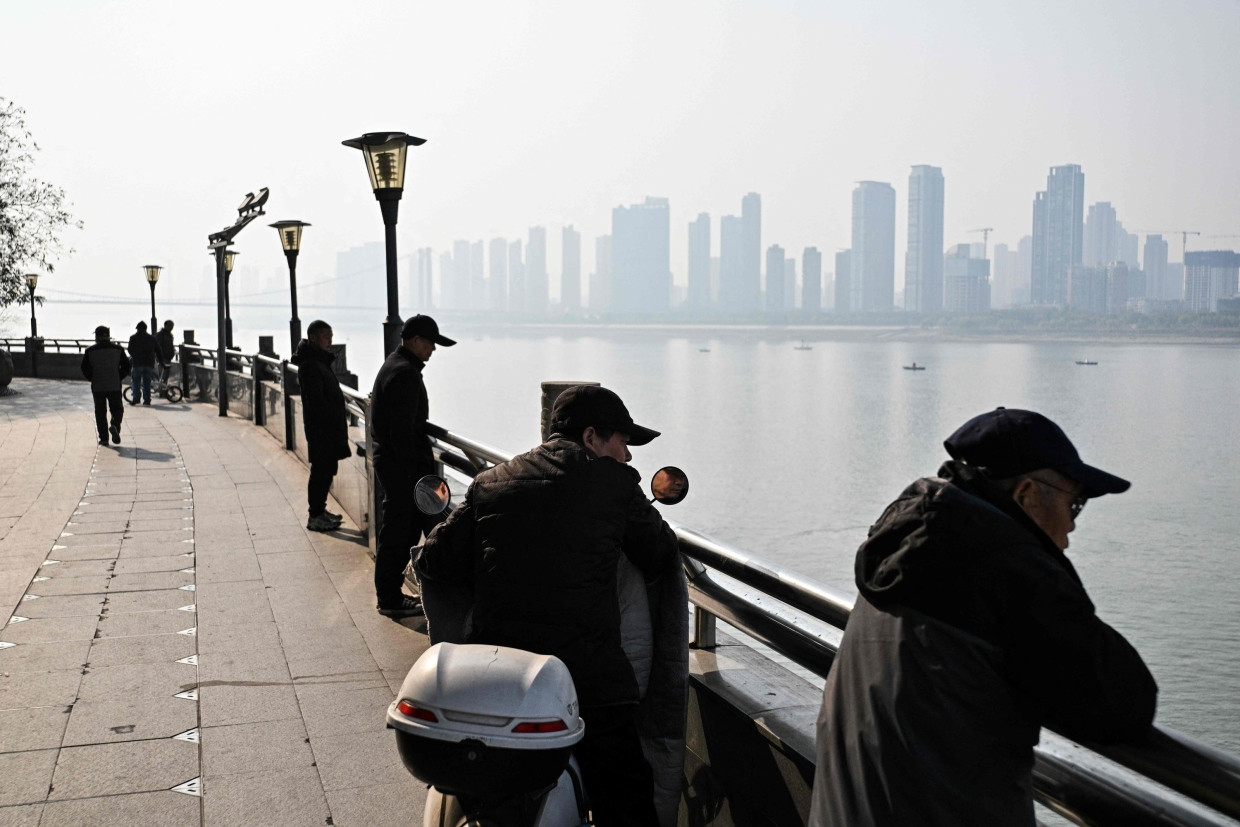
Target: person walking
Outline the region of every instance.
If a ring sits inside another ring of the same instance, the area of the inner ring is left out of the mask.
[[[441,335],[434,318],[417,314],[405,322],[401,335],[402,343],[386,359],[375,378],[370,401],[370,423],[373,451],[373,466],[383,491],[382,522],[378,538],[374,580],[379,614],[395,618],[421,614],[421,601],[403,594],[404,572],[410,560],[411,548],[416,545],[422,532],[428,532],[442,519],[442,515],[427,516],[418,511],[413,503],[414,485],[423,476],[436,472],[430,441],[426,431],[428,416],[428,397],[422,375],[426,363],[439,345],[450,347],[457,342]]]
[[[138,321],[135,332],[128,341],[128,351],[132,364],[132,404],[150,405],[151,384],[156,375],[155,368],[157,360],[157,346],[154,338],[147,330],[146,321]]]
[[[1131,483],[1085,463],[1061,428],[1037,412],[1001,408],[970,419],[943,443],[951,458],[934,477],[914,481],[883,513],[856,554],[858,596],[826,684],[817,726],[817,763],[809,822],[812,827],[898,825],[1033,825],[1033,748],[1044,725],[1071,739],[1107,742],[1138,739],[1151,728],[1158,687],[1140,656],[1119,632],[1100,620],[1080,578],[1065,554],[1076,520],[1089,499],[1125,492]]]
[[[162,327],[154,336],[157,348],[157,354],[161,370],[161,381],[167,382],[169,375],[171,363],[176,358],[176,350],[173,335],[174,322],[169,319],[164,322]]]
[[[310,465],[307,493],[309,517],[306,529],[322,532],[334,531],[342,523],[342,516],[326,510],[327,497],[340,460],[350,457],[345,402],[338,378],[332,368],[336,355],[330,351],[334,331],[326,321],[315,320],[307,327],[307,338],[302,340],[290,361],[298,367],[303,425]]]
[[[121,443],[120,428],[124,413],[121,380],[130,374],[131,364],[122,347],[110,340],[110,328],[100,325],[95,330],[95,344],[85,350],[81,364],[81,372],[91,383],[99,445],[107,445],[110,432],[112,443]],[[108,416],[110,409],[111,423],[109,427]]]

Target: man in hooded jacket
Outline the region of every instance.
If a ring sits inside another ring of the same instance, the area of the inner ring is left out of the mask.
[[[1126,491],[1130,482],[1083,463],[1067,436],[1050,420],[1034,412],[1001,408],[971,419],[943,443],[953,459],[942,466],[938,477],[916,480],[885,510],[856,554],[858,596],[827,682],[817,728],[817,762],[810,825],[1034,825],[1032,786],[1033,751],[1043,724],[1072,739],[1107,741],[1138,739],[1153,723],[1157,688],[1139,654],[1119,633],[1099,619],[1075,569],[1064,554],[1077,517],[1088,499]]]
[[[310,465],[310,471],[307,488],[309,518],[307,528],[314,531],[327,532],[339,527],[343,516],[326,510],[326,500],[340,460],[350,457],[345,400],[332,366],[336,355],[329,350],[333,340],[333,330],[327,322],[315,319],[307,328],[307,338],[302,340],[290,361],[298,367],[303,425]]]

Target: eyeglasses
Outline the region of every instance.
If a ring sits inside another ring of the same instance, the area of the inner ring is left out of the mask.
[[[1047,486],[1053,489],[1072,495],[1072,499],[1069,506],[1072,519],[1075,521],[1087,503],[1088,498],[1082,494],[1076,493],[1068,489],[1063,488],[1048,481],[1035,477],[1031,477],[1034,481]]]

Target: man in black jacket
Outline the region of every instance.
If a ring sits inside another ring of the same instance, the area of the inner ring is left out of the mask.
[[[157,354],[161,369],[161,379],[167,382],[170,364],[176,357],[176,349],[173,335],[174,321],[167,319],[160,330],[154,336],[157,347]]]
[[[370,403],[370,425],[373,450],[372,464],[383,491],[383,516],[378,538],[374,579],[379,614],[396,618],[421,614],[421,601],[403,594],[404,572],[410,560],[411,548],[416,545],[423,531],[428,532],[439,522],[440,517],[424,515],[415,508],[413,501],[414,485],[423,476],[435,473],[434,457],[426,430],[428,418],[428,398],[422,375],[424,366],[439,345],[451,347],[456,341],[440,335],[437,323],[430,316],[416,315],[405,322],[401,333],[402,343],[386,359],[375,378]]]
[[[856,556],[856,579],[860,591],[826,685],[817,730],[817,765],[810,825],[1033,825],[1032,768],[1041,725],[1070,738],[1103,741],[1136,739],[1148,730],[1154,717],[1157,687],[1138,653],[1119,633],[1099,619],[1077,573],[1063,552],[1087,499],[1127,491],[1130,482],[1083,463],[1068,437],[1050,420],[1034,412],[1001,408],[971,419],[944,442],[951,460],[933,477],[914,482],[880,517]]]
[[[121,380],[130,373],[130,362],[121,346],[111,341],[109,327],[100,325],[95,330],[96,343],[85,350],[80,368],[82,373],[91,383],[99,444],[107,446],[109,431],[114,443],[121,443],[120,428],[124,413]],[[111,415],[111,425],[107,424],[109,408]]]
[[[652,580],[678,565],[677,538],[639,488],[639,474],[629,466],[629,445],[645,445],[659,433],[635,424],[618,395],[598,386],[575,386],[564,391],[553,406],[551,438],[539,447],[477,475],[462,504],[429,536],[417,560],[418,577],[472,588],[474,603],[468,642],[508,646],[560,657],[572,675],[587,728],[576,752],[599,827],[656,824],[651,770],[643,755],[635,719],[639,694],[634,672],[622,648],[617,590],[617,567],[622,553]]]
[[[157,347],[155,339],[147,330],[146,321],[138,321],[135,332],[128,341],[128,351],[132,364],[132,403],[150,405],[151,384],[155,377],[155,367],[157,360]]]
[[[340,526],[342,516],[326,510],[326,499],[340,460],[350,456],[344,395],[332,367],[336,355],[329,350],[333,340],[333,330],[327,322],[315,319],[307,328],[307,338],[302,340],[290,361],[298,367],[303,425],[310,465],[310,472],[307,487],[309,517],[306,529],[322,532],[332,531]]]

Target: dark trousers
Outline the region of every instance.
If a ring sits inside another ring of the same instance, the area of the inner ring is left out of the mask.
[[[107,441],[109,433],[108,412],[110,408],[112,426],[120,427],[123,417],[124,410],[122,390],[114,391],[92,391],[94,402],[95,419],[100,442]]]
[[[404,572],[410,561],[410,549],[417,544],[423,532],[428,533],[443,519],[444,515],[427,515],[418,510],[413,499],[414,486],[421,475],[397,464],[379,461],[375,463],[375,473],[383,490],[382,509],[382,521],[378,536],[374,578],[377,600],[382,605],[393,605],[399,603],[403,595]]]
[[[307,490],[309,516],[314,517],[324,513],[326,509],[326,500],[333,480],[338,470],[338,459],[328,461],[311,461]]]
[[[155,366],[148,366],[134,365],[131,370],[132,390],[132,400],[134,404],[142,403],[149,404],[151,395],[151,384],[155,377]]]
[[[574,751],[580,766],[596,827],[612,827],[617,824],[626,827],[659,827],[653,800],[654,792],[652,771],[643,753],[636,723],[637,704],[582,708],[581,715],[585,723],[585,735]]]

